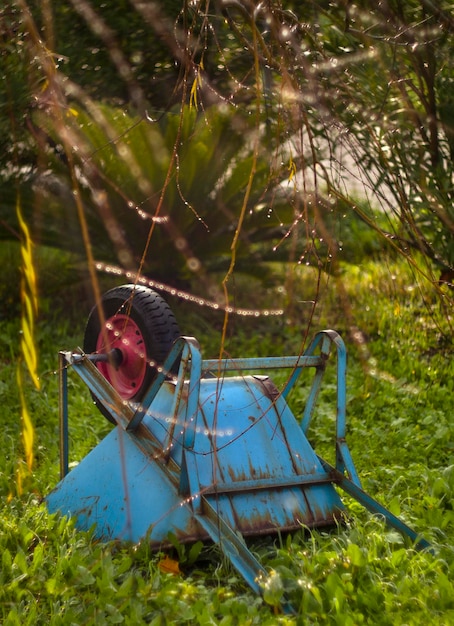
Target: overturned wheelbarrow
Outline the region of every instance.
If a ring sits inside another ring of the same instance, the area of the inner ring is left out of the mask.
[[[168,544],[169,533],[182,542],[210,539],[217,543],[254,591],[261,593],[259,578],[267,572],[249,550],[243,537],[332,525],[342,517],[343,506],[336,485],[422,548],[430,545],[392,513],[363,491],[345,438],[346,376],[346,349],[340,336],[330,329],[317,333],[301,356],[203,360],[196,339],[180,336],[174,316],[160,296],[147,288],[128,285],[109,291],[104,297],[101,312],[93,311],[88,321],[84,350],[60,353],[61,481],[47,497],[48,510],[76,517],[76,527],[86,530],[94,526],[97,538],[138,542],[144,539],[157,549]],[[68,468],[68,395],[67,378],[69,368],[83,378],[102,413],[117,426],[69,473]],[[336,460],[334,467],[318,456],[306,437],[330,353],[337,352]],[[287,397],[307,368],[314,371],[303,415],[296,419],[287,403]],[[289,373],[285,386],[280,392],[264,371],[286,368]]]

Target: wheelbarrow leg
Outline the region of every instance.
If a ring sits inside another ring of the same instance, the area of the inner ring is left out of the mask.
[[[244,542],[236,532],[220,517],[215,509],[205,496],[201,496],[198,511],[194,511],[194,515],[200,524],[214,542],[219,545],[232,564],[250,586],[257,594],[261,595],[262,591],[259,581],[261,577],[268,577],[268,573],[247,547]],[[281,608],[284,613],[289,614],[295,614],[293,607],[284,599],[281,603]]]
[[[370,512],[383,518],[388,526],[393,528],[402,534],[407,536],[414,542],[416,549],[427,549],[433,553],[433,549],[428,541],[422,538],[411,528],[377,501],[365,492],[356,484],[335,468],[319,457],[322,464],[332,478],[334,483],[338,485],[347,493],[360,503]]]

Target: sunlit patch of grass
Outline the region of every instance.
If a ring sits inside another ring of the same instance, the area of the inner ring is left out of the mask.
[[[369,262],[361,269],[347,268],[344,275],[356,325],[364,334],[367,360],[354,343],[331,281],[327,279],[321,311],[310,330],[333,326],[342,331],[349,351],[347,390],[347,437],[364,489],[433,543],[434,553],[416,551],[411,544],[348,497],[342,496],[348,512],[348,521],[331,530],[302,531],[248,542],[269,573],[263,581],[264,600],[251,592],[218,547],[206,546],[200,551],[176,544],[170,555],[179,562],[180,574],[172,575],[159,569],[162,555],[151,552],[146,543],[136,546],[96,542],[90,533],[77,532],[71,520],[49,515],[41,500],[58,481],[58,396],[57,351],[76,347],[81,341],[84,319],[75,328],[65,322],[60,326],[42,316],[38,325],[40,391],[24,388],[36,430],[36,454],[32,493],[5,503],[20,451],[19,397],[12,382],[18,351],[19,323],[1,322],[0,390],[2,397],[0,484],[3,501],[0,519],[0,619],[6,624],[66,623],[239,624],[439,624],[454,621],[454,428],[451,418],[454,395],[454,373],[448,340],[436,351],[444,319],[439,311],[436,325],[432,316],[436,302],[429,311],[416,292],[407,289],[406,265],[380,265]],[[233,356],[297,353],[301,343],[302,329],[276,319],[237,325],[227,344]],[[112,427],[94,408],[89,391],[74,377],[70,377],[71,460],[81,460]],[[335,423],[335,369],[330,363],[316,407],[309,439],[323,458],[332,455]],[[176,312],[184,321],[185,333],[198,335],[210,357],[216,354],[219,326],[176,303]],[[296,416],[303,410],[307,393],[305,382],[292,393],[291,406]],[[286,597],[298,615],[282,615],[277,606]]]
[[[405,623],[420,623],[423,618],[436,621],[444,613],[446,606],[453,608],[448,599],[454,588],[449,578],[450,569],[444,557],[416,552],[409,547],[397,532],[386,530],[381,521],[371,518],[364,520],[353,515],[348,527],[335,533],[313,533],[308,537],[304,534],[293,536],[289,542],[277,550],[276,556],[271,557],[267,564],[279,573],[283,581],[289,580],[290,598],[292,602],[306,618],[316,623],[320,618],[331,624],[375,623],[376,616],[380,614],[380,623],[393,625],[397,621]]]

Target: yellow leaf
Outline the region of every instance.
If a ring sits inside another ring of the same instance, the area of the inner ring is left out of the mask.
[[[34,428],[29,414],[24,395],[22,378],[19,364],[16,371],[18,388],[19,390],[21,406],[22,430],[22,434],[24,446],[25,457],[27,469],[31,471],[33,466],[34,454],[33,450],[34,446]],[[19,472],[18,481],[18,493],[21,494],[21,479],[24,475],[23,471]]]
[[[34,362],[29,352],[24,350],[24,356],[27,367],[31,378],[36,389],[40,390],[40,381],[36,371],[36,362]]]
[[[33,466],[34,454],[33,450],[34,446],[34,429],[26,406],[24,405],[22,408],[23,436],[25,456],[27,467],[31,472]]]
[[[18,197],[16,205],[16,210],[19,223],[21,229],[25,236],[27,240],[30,240],[29,230],[27,225],[23,219],[20,207],[20,201]]]
[[[22,328],[23,334],[21,342],[21,349],[30,375],[36,388],[40,388],[39,378],[37,372],[37,355],[33,339],[32,332],[26,319],[22,318]]]
[[[190,96],[190,108],[194,107],[195,108],[197,109],[197,77],[193,82],[191,89]]]
[[[160,571],[171,574],[176,575],[180,574],[181,572],[179,568],[179,563],[166,555],[158,564]]]
[[[290,157],[288,169],[289,173],[288,183],[289,181],[290,183],[296,174],[296,165],[292,158],[293,157]]]
[[[198,88],[202,86],[202,79],[200,71],[198,71],[193,82],[191,87],[190,98],[190,108],[194,107],[194,108],[198,109],[198,96],[197,94]],[[200,63],[200,68],[203,69],[203,62]]]
[[[36,279],[32,253],[32,242],[28,227],[22,216],[20,198],[18,193],[16,205],[16,212],[22,236],[21,245],[22,269],[21,294],[22,305],[21,322],[22,335],[21,340],[21,352],[31,378],[36,388],[40,389],[40,383],[37,373],[37,366],[38,362],[34,330],[35,316],[38,311],[38,301]],[[32,472],[34,459],[34,441],[35,433],[32,421],[27,407],[21,371],[23,362],[19,361],[16,370],[17,382],[20,398],[22,430],[22,437],[24,449],[25,463],[21,460],[17,472],[17,494],[22,495],[24,480]]]

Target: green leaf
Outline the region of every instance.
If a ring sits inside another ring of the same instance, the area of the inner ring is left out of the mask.
[[[94,584],[96,581],[96,579],[88,568],[80,564],[76,568],[75,576],[78,583],[84,586],[88,586]]]
[[[282,580],[280,574],[273,569],[267,577],[260,581],[260,585],[262,588],[263,593],[263,597],[266,602],[272,606],[277,606],[280,604],[282,597],[284,593],[284,588]]]
[[[24,574],[28,574],[28,566],[27,562],[26,557],[22,549],[19,548],[14,558],[13,565],[14,567],[18,568],[21,573]]]
[[[202,541],[198,541],[192,545],[189,551],[187,559],[187,565],[193,565],[199,556],[203,548],[203,543]]]
[[[349,560],[351,564],[355,567],[363,567],[366,565],[367,561],[362,549],[356,544],[352,543],[348,545],[346,553]]]

